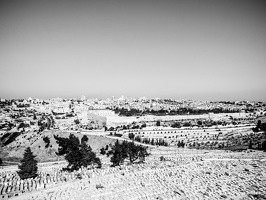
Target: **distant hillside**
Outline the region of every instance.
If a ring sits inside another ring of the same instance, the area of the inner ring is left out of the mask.
[[[23,156],[24,151],[27,147],[31,147],[32,150],[38,161],[51,161],[62,160],[62,157],[58,157],[55,153],[58,149],[58,146],[54,138],[54,135],[57,135],[61,137],[68,137],[70,133],[62,131],[54,130],[48,130],[40,133],[34,132],[14,133],[16,136],[15,140],[3,147],[0,153],[0,157],[4,160],[11,160],[16,161],[20,160]],[[105,146],[115,142],[114,139],[97,136],[88,135],[88,140],[87,144],[91,146],[93,150],[97,153],[99,153],[100,149]],[[80,140],[83,135],[80,133],[76,133],[74,134],[80,138]],[[50,142],[49,144],[43,140],[45,138],[49,138]],[[5,138],[6,141],[9,138]],[[10,135],[7,137],[11,137]]]

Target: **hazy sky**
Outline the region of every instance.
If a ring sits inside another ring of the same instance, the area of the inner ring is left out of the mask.
[[[185,1],[152,0],[112,1],[64,1],[56,0],[34,1],[0,0],[0,97],[5,98],[44,98],[61,97],[65,98],[85,96],[102,98],[125,95],[131,97],[142,97],[140,96],[167,98],[205,100],[266,100],[266,5],[265,1],[249,0]]]

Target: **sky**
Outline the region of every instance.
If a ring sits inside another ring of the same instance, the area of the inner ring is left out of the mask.
[[[84,95],[88,98],[105,98],[115,96],[162,98],[205,100],[253,100],[262,101],[266,100],[266,11],[266,1],[250,0],[231,0],[203,1],[156,0],[150,1],[144,0],[125,1],[114,0],[82,1],[38,0],[30,1],[0,0],[0,97],[9,99],[16,98],[40,98],[45,99],[57,97],[68,98],[79,98]]]

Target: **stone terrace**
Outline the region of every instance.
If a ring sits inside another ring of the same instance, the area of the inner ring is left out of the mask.
[[[8,174],[1,182],[1,186],[2,198],[7,198],[8,196],[3,195],[3,191],[7,194],[14,194],[14,191],[20,191],[19,196],[12,196],[13,199],[21,200],[36,199],[34,200],[53,199],[116,199],[202,199],[255,199],[258,197],[263,198],[266,193],[266,153],[256,151],[246,152],[239,152],[214,151],[181,149],[165,147],[151,148],[151,154],[143,164],[125,165],[120,167],[88,170],[84,168],[78,172],[68,173],[56,170],[48,176],[44,171],[41,176],[33,180],[20,181],[17,176]],[[164,156],[164,161],[160,161],[160,156]],[[23,195],[21,191],[24,191]]]

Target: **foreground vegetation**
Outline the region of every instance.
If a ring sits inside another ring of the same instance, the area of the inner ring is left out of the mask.
[[[127,159],[132,163],[138,160],[140,162],[141,162],[145,161],[145,157],[149,155],[147,151],[147,147],[145,147],[141,145],[137,145],[133,142],[130,142],[124,141],[121,143],[117,140],[115,144],[113,146],[112,144],[111,150],[107,152],[107,156],[110,156],[111,154],[111,158],[110,161],[114,164],[111,166],[118,166],[124,163],[125,160]]]
[[[66,169],[67,170],[72,171],[80,169],[82,167],[87,167],[90,165],[97,165],[98,168],[101,168],[101,162],[99,158],[97,157],[95,152],[93,152],[91,147],[87,145],[88,137],[84,135],[81,140],[81,143],[79,139],[79,138],[72,134],[71,135],[70,133],[69,138],[65,138],[57,136],[54,136],[55,139],[59,146],[58,151],[56,154],[60,156],[63,155],[66,160],[68,161],[68,165]]]
[[[33,178],[37,177],[38,173],[37,175],[38,168],[37,165],[37,161],[35,159],[36,156],[34,156],[29,146],[26,150],[25,150],[23,159],[21,161],[21,165],[19,165],[19,169],[21,169],[17,172],[20,178],[23,179]]]

